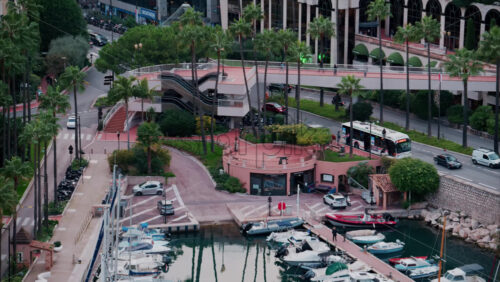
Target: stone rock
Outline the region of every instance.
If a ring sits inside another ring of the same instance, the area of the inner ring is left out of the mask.
[[[460,212],[460,217],[467,217],[467,214],[463,211]]]
[[[459,231],[461,228],[459,224],[457,224],[453,227],[453,231],[452,231],[455,236],[457,236]]]
[[[409,219],[414,219],[414,216],[413,215],[409,215],[408,218]]]
[[[455,220],[454,219],[459,217],[459,214],[455,212],[451,212],[449,216],[451,220]]]
[[[478,242],[489,243],[490,243],[491,239],[489,235],[488,235],[484,237],[479,240],[478,241]]]
[[[456,218],[452,218],[451,221],[455,222],[459,222],[460,220],[460,218],[458,217],[454,217]]]
[[[465,221],[465,223],[470,224],[471,223],[471,219],[470,218],[466,218]]]
[[[489,232],[490,233],[488,229],[482,228],[480,229],[479,229],[476,231],[478,235],[482,238],[482,237],[489,236]]]
[[[466,239],[468,237],[470,230],[471,229],[466,228],[462,228],[460,229],[459,229],[458,233],[460,238]]]
[[[474,241],[469,237],[465,239],[465,242],[469,242],[470,243]]]
[[[493,250],[496,250],[497,248],[497,244],[495,243],[489,243],[489,248]]]
[[[479,224],[479,222],[477,220],[473,219],[471,219],[471,225],[472,229],[474,229],[478,228]]]
[[[493,225],[489,225],[488,224],[487,229],[491,231],[492,230],[496,231],[496,230],[498,227],[498,225],[494,224]]]
[[[449,231],[454,229],[455,225],[454,223],[450,224],[447,224],[445,228],[445,231]],[[442,228],[442,227],[443,226],[439,227]]]
[[[426,217],[429,213],[429,211],[425,209],[421,211],[421,215],[423,218],[427,218]]]
[[[492,237],[498,234],[499,233],[498,230],[494,229],[495,230],[491,230],[489,235]]]

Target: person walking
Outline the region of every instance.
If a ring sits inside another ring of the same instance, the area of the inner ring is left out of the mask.
[[[332,229],[333,241],[335,242],[336,241],[337,233],[336,227],[333,227]]]
[[[347,241],[346,240],[346,227],[344,226],[342,226],[342,230],[343,242]]]

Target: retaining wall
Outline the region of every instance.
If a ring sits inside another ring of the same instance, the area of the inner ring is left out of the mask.
[[[500,192],[495,190],[489,189],[483,187],[449,175],[444,175],[440,174],[440,186],[438,191],[434,194],[428,197],[428,203],[429,203],[439,208],[448,209],[454,211],[463,211],[468,215],[484,224],[500,224]]]

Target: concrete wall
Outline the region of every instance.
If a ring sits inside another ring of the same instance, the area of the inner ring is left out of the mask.
[[[339,182],[339,176],[343,175],[347,175],[347,170],[352,167],[357,165],[359,163],[358,161],[348,162],[337,162],[317,161],[315,173],[315,183],[318,185],[325,185],[338,188]],[[329,174],[334,176],[334,183],[326,182],[321,182],[321,174]],[[372,160],[366,161],[369,165],[373,167],[375,172],[376,167],[382,165],[379,159]]]
[[[434,194],[428,197],[428,202],[433,205],[439,208],[448,209],[454,211],[463,211],[468,215],[484,224],[500,224],[500,192],[484,188],[478,185],[447,175],[440,175],[440,186],[438,191]]]

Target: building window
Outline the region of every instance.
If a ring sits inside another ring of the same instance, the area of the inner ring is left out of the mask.
[[[262,174],[250,173],[250,194],[255,195],[286,195],[286,174]]]
[[[335,183],[334,182],[334,176],[329,174],[321,174],[321,182]]]

